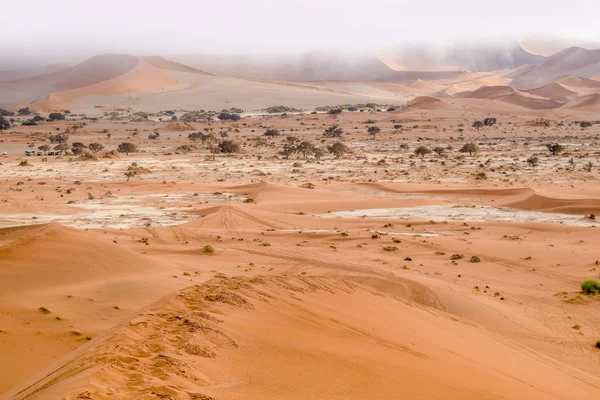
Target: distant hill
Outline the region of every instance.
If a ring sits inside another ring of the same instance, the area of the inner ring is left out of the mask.
[[[532,65],[526,66],[508,76],[513,79],[511,86],[521,89],[529,89],[542,86],[551,82],[564,75],[571,75],[584,78],[592,78],[600,73],[600,50],[589,50],[578,47],[571,47],[550,56],[542,61]]]

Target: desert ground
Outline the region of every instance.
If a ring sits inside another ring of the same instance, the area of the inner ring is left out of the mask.
[[[463,74],[407,83],[343,81],[285,82],[218,76],[160,58],[113,57],[81,68],[0,84],[5,106],[17,113],[11,127],[0,132],[0,247],[0,398],[10,399],[564,399],[591,398],[600,392],[600,296],[582,293],[581,282],[600,279],[600,275],[600,81],[574,75],[550,76],[537,88],[522,87],[531,70]],[[45,117],[25,125],[37,113]],[[63,117],[48,121],[50,112]],[[283,103],[287,108],[266,109]]]

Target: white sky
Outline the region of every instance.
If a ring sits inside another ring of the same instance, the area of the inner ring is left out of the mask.
[[[560,38],[575,43],[598,40],[600,36],[600,0],[496,0],[492,1],[446,0],[221,0],[143,0],[0,0],[0,50],[21,55],[45,53],[66,54],[71,52],[83,54],[114,53],[149,54],[218,52],[223,53],[290,53],[334,48],[347,51],[364,50],[375,51],[387,47],[420,42],[436,45],[451,45],[459,42],[510,41],[540,37]]]

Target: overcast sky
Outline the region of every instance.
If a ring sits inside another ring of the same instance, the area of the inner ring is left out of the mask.
[[[597,40],[600,36],[600,0],[497,0],[493,1],[445,0],[242,0],[142,0],[22,0],[16,1],[0,0],[0,49],[11,55],[35,57],[42,52],[62,57],[67,54],[131,53],[136,54],[203,53],[207,52],[259,54],[297,53],[310,50],[339,49],[346,51],[372,51],[419,42],[435,45],[451,45],[463,42],[510,41],[534,38],[560,38],[574,44]]]

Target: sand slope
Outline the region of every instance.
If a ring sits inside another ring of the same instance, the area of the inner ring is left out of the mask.
[[[253,278],[220,278],[185,290],[167,300],[151,306],[66,359],[13,393],[17,399],[86,398],[257,399],[273,398],[282,399],[328,398],[333,399],[482,399],[561,399],[584,398],[600,390],[599,379],[575,371],[516,345],[473,325],[441,313],[422,308],[366,287],[336,279],[312,277],[300,278],[257,277]]]
[[[0,326],[8,332],[0,337],[0,351],[3,361],[13,366],[0,377],[0,392],[57,358],[69,352],[90,337],[108,328],[124,317],[127,310],[136,310],[153,298],[158,298],[177,287],[159,278],[162,268],[159,264],[110,240],[106,235],[81,231],[56,224],[0,229]],[[154,278],[147,277],[149,273],[158,275]],[[46,308],[49,312],[41,312],[40,307]]]

